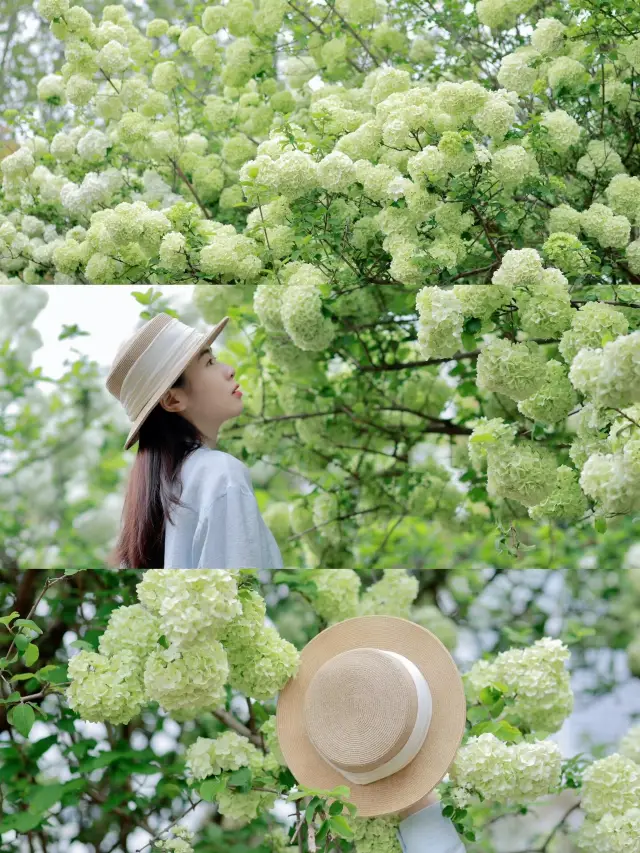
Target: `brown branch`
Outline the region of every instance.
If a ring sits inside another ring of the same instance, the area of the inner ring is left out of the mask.
[[[481,224],[484,231],[485,235],[494,254],[497,260],[497,261],[501,263],[502,259],[500,254],[494,243],[484,219],[480,213],[475,205],[471,205],[471,209],[475,214],[479,220]]]
[[[580,807],[580,801],[571,806],[561,819],[554,827],[543,843],[541,847],[535,848],[530,848],[520,851],[516,851],[516,853],[547,853],[549,845],[556,834],[564,824],[571,813]]]
[[[380,372],[400,370],[437,364],[468,358],[477,358],[481,351],[480,349],[459,353],[446,357],[417,361],[378,365],[373,366],[357,365],[362,372]],[[541,344],[556,343],[558,339],[532,339],[530,342]]]
[[[249,739],[255,746],[262,749],[263,745],[259,734],[255,734],[229,712],[222,708],[213,710],[214,716],[230,728],[234,729],[238,733]]]
[[[187,186],[193,195],[198,205],[207,219],[211,219],[211,215],[200,199],[195,189],[180,167],[178,165],[176,161],[169,158],[170,161],[179,176]]]

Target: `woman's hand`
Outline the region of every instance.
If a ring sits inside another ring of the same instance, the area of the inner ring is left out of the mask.
[[[411,806],[398,812],[397,813],[402,820],[412,814],[430,805],[439,802],[439,796],[432,790],[420,800]]]

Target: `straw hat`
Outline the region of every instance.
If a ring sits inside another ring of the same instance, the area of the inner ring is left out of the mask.
[[[226,315],[208,334],[203,334],[165,313],[158,313],[121,344],[116,354],[106,381],[107,390],[121,402],[133,426],[124,446],[125,451],[136,441],[141,427],[164,393],[171,388],[177,379],[199,352],[210,345],[220,334],[230,318]]]
[[[278,694],[276,714],[277,737],[286,763],[298,782],[308,787],[330,789],[344,784],[351,789],[349,800],[357,806],[359,817],[381,816],[403,810],[418,802],[442,780],[455,756],[465,731],[466,703],[462,678],[449,651],[432,632],[410,621],[399,617],[371,615],[346,619],[321,631],[301,651],[299,669]]]

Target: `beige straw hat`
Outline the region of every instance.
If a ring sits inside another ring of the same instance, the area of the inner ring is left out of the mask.
[[[308,787],[330,789],[343,784],[351,789],[349,800],[357,806],[359,818],[391,814],[416,804],[439,783],[454,759],[465,730],[466,704],[462,679],[450,652],[432,632],[404,618],[372,615],[347,619],[323,630],[302,649],[298,671],[278,694],[275,725],[282,754],[297,782]]]
[[[165,313],[158,313],[121,344],[116,354],[106,381],[107,390],[121,402],[133,426],[124,446],[126,451],[137,439],[140,428],[165,392],[170,389],[176,380],[201,350],[209,346],[220,334],[230,318],[226,315],[208,334],[203,334]]]

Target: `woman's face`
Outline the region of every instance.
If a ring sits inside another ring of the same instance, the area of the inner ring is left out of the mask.
[[[179,413],[194,425],[209,443],[215,444],[219,427],[223,422],[240,414],[243,409],[243,401],[241,395],[232,393],[236,384],[234,367],[217,360],[210,347],[201,351],[198,357],[191,362],[185,372],[186,384],[184,388],[174,387],[165,393],[159,403],[168,411]]]

